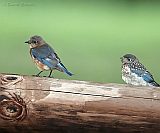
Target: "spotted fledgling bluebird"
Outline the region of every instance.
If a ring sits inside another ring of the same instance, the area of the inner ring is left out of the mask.
[[[160,85],[157,83],[155,81],[153,77],[149,71],[140,63],[136,56],[135,56],[131,54],[128,54],[124,55],[124,56],[120,58],[122,62],[122,79],[128,84],[134,85],[137,86],[154,86],[159,87]]]
[[[30,54],[34,62],[37,66],[40,71],[36,76],[39,76],[41,72],[42,73],[45,70],[50,70],[50,73],[48,77],[50,77],[52,73],[53,70],[55,69],[65,73],[70,76],[74,75],[73,74],[67,70],[67,69],[62,63],[60,59],[53,49],[42,39],[42,37],[35,35],[30,38],[30,40],[25,42],[26,43],[30,45]]]

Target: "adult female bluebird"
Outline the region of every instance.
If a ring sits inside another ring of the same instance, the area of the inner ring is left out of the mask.
[[[131,54],[128,54],[124,55],[124,56],[120,58],[122,63],[122,79],[128,84],[134,85],[137,86],[154,86],[159,87],[160,85],[157,83],[155,81],[153,77],[149,71],[140,63],[136,56],[135,56]]]
[[[34,62],[37,66],[40,71],[36,76],[39,76],[41,72],[42,73],[45,70],[50,70],[49,76],[47,77],[50,77],[52,73],[53,70],[55,69],[65,73],[70,76],[74,75],[73,74],[67,70],[67,69],[62,63],[60,59],[56,53],[42,38],[42,37],[35,35],[30,38],[30,40],[25,42],[26,43],[30,45],[30,54]]]

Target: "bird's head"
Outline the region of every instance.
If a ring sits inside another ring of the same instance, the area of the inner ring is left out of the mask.
[[[28,44],[32,47],[31,48],[40,46],[44,44],[45,44],[45,42],[41,36],[40,36],[35,35],[35,36],[30,37],[30,38],[28,41],[24,42]]]
[[[131,54],[128,54],[124,55],[124,56],[120,58],[122,63],[125,64],[130,64],[136,62],[138,62],[139,61],[136,56],[135,56]]]

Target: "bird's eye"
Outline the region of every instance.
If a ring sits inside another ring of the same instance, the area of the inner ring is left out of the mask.
[[[38,43],[36,42],[38,41],[33,41],[34,44]]]
[[[129,57],[128,60],[128,61],[132,61]]]

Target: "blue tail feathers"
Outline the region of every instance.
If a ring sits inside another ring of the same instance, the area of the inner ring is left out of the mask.
[[[72,73],[68,71],[66,67],[61,63],[57,64],[57,66],[64,72],[68,75],[70,76],[74,75]]]
[[[67,70],[64,72],[70,76],[74,75],[73,74]]]
[[[160,86],[157,82],[153,81],[152,83],[151,81],[151,85],[152,85],[156,87],[160,87]]]

